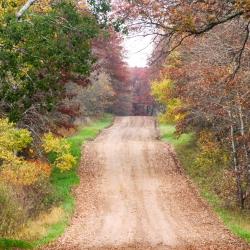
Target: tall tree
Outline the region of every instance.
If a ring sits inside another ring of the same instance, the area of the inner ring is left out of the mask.
[[[50,113],[56,109],[64,110],[60,107],[65,96],[65,85],[70,79],[75,81],[81,85],[86,86],[88,82],[86,78],[90,75],[95,59],[92,53],[92,40],[98,35],[100,28],[94,16],[87,11],[81,13],[73,2],[63,1],[61,2],[56,2],[43,12],[30,9],[32,16],[28,12],[18,22],[15,15],[17,7],[9,5],[2,5],[3,11],[2,21],[0,25],[0,38],[1,42],[0,61],[0,108],[2,115],[7,115],[11,121],[18,122],[20,126],[29,128],[35,133],[39,133],[47,129],[53,119],[49,118]]]
[[[112,29],[109,30],[109,36],[105,35],[97,39],[94,44],[94,50],[96,55],[100,60],[100,66],[110,77],[115,94],[113,106],[111,109],[111,111],[118,115],[127,115],[131,114],[132,110],[132,94],[129,79],[129,73],[127,64],[124,61],[124,53],[122,45],[122,39],[121,35],[116,32]]]
[[[246,200],[249,200],[249,189],[250,185],[249,180],[249,127],[248,122],[250,117],[249,108],[249,104],[250,91],[248,81],[249,81],[248,50],[242,55],[240,68],[237,75],[229,82],[227,81],[229,73],[235,71],[231,64],[241,45],[245,35],[244,25],[244,21],[240,22],[231,21],[231,22],[217,27],[202,37],[190,38],[185,41],[176,53],[169,58],[161,69],[160,78],[166,78],[172,81],[171,85],[166,85],[166,91],[155,92],[160,100],[166,100],[167,109],[167,113],[172,111],[174,115],[178,115],[183,119],[177,120],[177,126],[180,131],[195,130],[198,134],[205,130],[211,131],[214,137],[223,148],[226,148],[232,159],[231,169],[236,181],[237,197],[239,205],[243,208]],[[179,99],[181,105],[172,110],[169,101]],[[234,34],[233,30],[238,30],[238,34]],[[249,43],[246,43],[245,48],[249,48]],[[160,82],[159,87],[164,85]]]

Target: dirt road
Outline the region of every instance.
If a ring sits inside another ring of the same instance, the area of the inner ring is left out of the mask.
[[[58,241],[47,249],[73,249],[77,250],[84,249],[200,249],[248,249],[241,241],[232,236],[210,209],[201,199],[193,186],[181,171],[173,151],[170,146],[156,139],[158,134],[154,119],[149,117],[118,117],[111,128],[105,130],[95,141],[91,142],[85,147],[84,158],[80,169],[81,185],[76,189],[77,205],[76,212],[70,226]]]

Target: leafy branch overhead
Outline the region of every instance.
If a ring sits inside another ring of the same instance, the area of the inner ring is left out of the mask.
[[[25,120],[32,110],[42,115],[53,110],[63,96],[57,94],[64,89],[65,82],[76,75],[80,74],[86,77],[90,74],[93,64],[96,62],[91,49],[91,42],[98,34],[100,29],[94,17],[87,13],[80,14],[77,9],[72,3],[65,2],[61,2],[53,5],[47,13],[40,13],[24,16],[21,21],[17,21],[12,11],[8,11],[3,17],[0,28],[1,46],[0,56],[1,60],[0,69],[1,69],[0,92],[0,96],[1,100],[0,104],[2,111],[6,113],[11,121],[16,121]]]
[[[244,20],[245,34],[246,39],[242,41],[240,49],[234,60],[235,65],[234,70],[230,76],[230,79],[234,78],[240,64],[242,51],[245,51],[245,40],[248,40],[248,34],[250,6],[249,0],[244,0],[226,1],[228,0],[202,1],[175,0],[167,2],[161,0],[151,1],[147,1],[140,0],[136,1],[119,1],[119,8],[117,8],[117,14],[120,20],[122,19],[130,29],[143,31],[145,36],[150,35],[155,36],[156,46],[161,48],[151,63],[155,63],[165,56],[168,55],[182,45],[187,40],[191,37],[198,37],[210,32],[217,27],[235,20]]]
[[[181,5],[166,6],[170,12],[164,16],[170,19],[171,27],[167,30],[162,27],[158,29],[163,38],[156,39],[156,43],[151,61],[156,63],[152,66],[156,80],[152,83],[152,92],[156,100],[163,106],[161,119],[166,122],[172,121],[176,123],[178,133],[189,132],[195,132],[198,138],[200,154],[194,162],[192,169],[197,174],[203,175],[214,174],[211,178],[214,186],[210,185],[210,189],[231,206],[238,206],[242,208],[248,207],[250,190],[249,173],[250,168],[249,131],[250,104],[249,73],[249,50],[250,46],[249,39],[249,1],[180,1]],[[158,13],[155,17],[163,10],[157,9],[145,10],[148,14]],[[215,183],[219,175],[222,183]],[[146,22],[149,16],[145,15]]]

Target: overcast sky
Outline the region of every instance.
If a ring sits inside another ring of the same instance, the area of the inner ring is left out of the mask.
[[[148,58],[151,54],[153,50],[152,37],[148,36],[146,37],[138,36],[136,37],[125,37],[124,42],[124,47],[126,52],[125,56],[126,56],[125,60],[131,68],[132,67],[143,67],[147,66],[147,60]]]

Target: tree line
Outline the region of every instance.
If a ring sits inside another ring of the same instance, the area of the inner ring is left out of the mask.
[[[232,206],[238,206],[242,208],[249,208],[250,204],[250,130],[249,121],[250,117],[249,56],[250,0],[218,1],[192,1],[182,0],[164,1],[160,0],[152,1],[119,1],[118,15],[131,29],[142,31],[144,36],[152,36],[155,46],[152,58],[150,59],[153,79],[152,92],[160,104],[162,112],[161,121],[176,123],[178,133],[188,132],[192,131],[196,133],[200,150],[200,154],[196,162],[199,170],[209,177],[214,170],[217,174],[213,178],[213,190]]]

